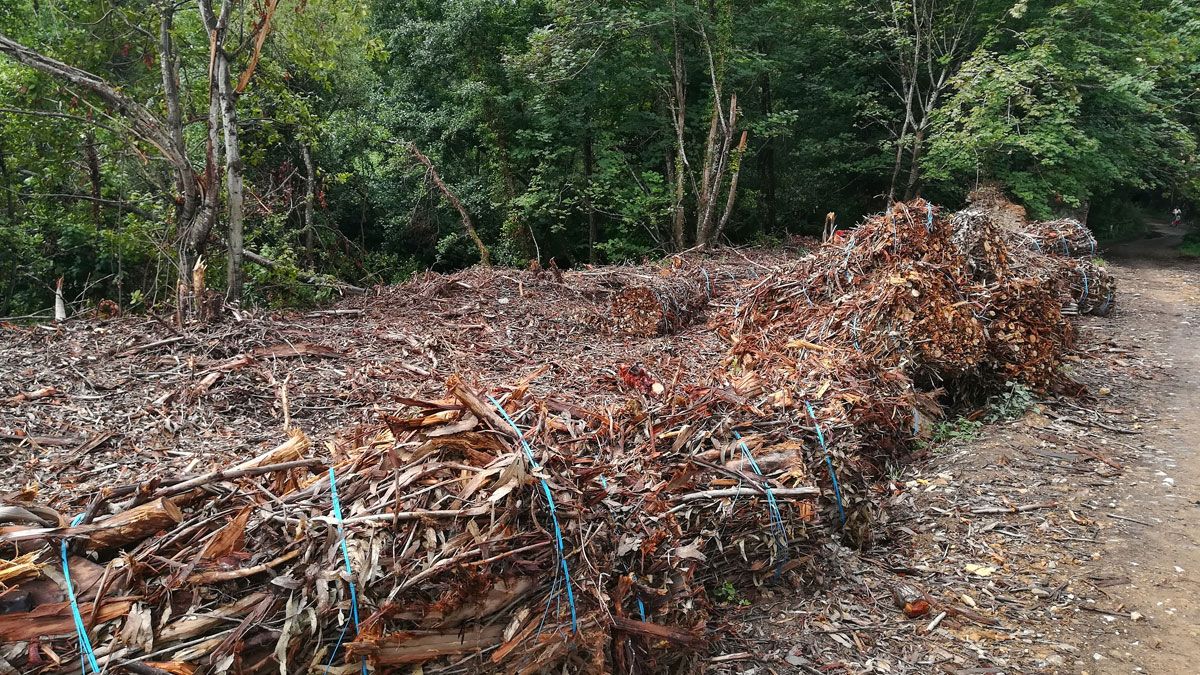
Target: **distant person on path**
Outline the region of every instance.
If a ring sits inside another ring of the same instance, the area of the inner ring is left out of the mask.
[[[1173,216],[1172,227],[1179,227],[1182,223],[1181,217],[1182,213],[1180,207],[1175,207],[1173,211]]]

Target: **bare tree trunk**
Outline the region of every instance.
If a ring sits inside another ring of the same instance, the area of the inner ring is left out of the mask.
[[[913,137],[911,149],[910,168],[905,191],[905,200],[911,200],[915,195],[919,180],[920,174],[920,162],[924,138],[926,133],[924,128],[919,128],[916,132]]]
[[[238,120],[236,108],[237,93],[231,87],[229,61],[223,50],[218,58],[218,88],[221,101],[225,151],[226,186],[228,207],[228,247],[227,298],[232,302],[240,302],[243,292],[244,227],[243,214],[243,167],[240,155]]]
[[[719,242],[730,219],[735,203],[741,167],[747,143],[748,131],[743,131],[733,159],[729,189],[727,195],[725,208],[715,232],[712,237],[713,244]]]
[[[688,244],[685,225],[686,214],[684,201],[686,193],[685,186],[686,175],[690,170],[687,159],[685,143],[686,115],[686,73],[684,69],[681,44],[678,32],[678,26],[673,24],[674,46],[674,58],[671,66],[674,89],[674,98],[671,104],[676,135],[676,155],[674,159],[667,159],[673,168],[675,186],[672,219],[672,232],[673,244],[676,250],[684,250]],[[671,8],[675,9],[674,1]]]
[[[592,203],[590,194],[592,177],[594,168],[593,143],[589,133],[584,142],[583,151],[584,173],[584,200],[587,211],[588,225],[588,240],[589,262],[594,264],[597,260],[595,247],[598,233],[595,209]]]
[[[201,255],[215,221],[215,210],[205,199],[206,195],[186,154],[178,72],[179,60],[172,36],[175,3],[165,0],[159,5],[159,60],[166,112],[165,126],[172,145],[180,150],[184,161],[175,167],[176,188],[179,194],[176,204],[176,225],[179,249],[178,258],[178,282],[180,289],[179,305],[176,316],[181,320],[191,311],[185,305],[193,282],[193,268]],[[215,183],[215,178],[206,172],[208,192]]]
[[[707,246],[707,224],[714,199],[712,179],[716,166],[719,162],[717,142],[718,136],[719,120],[722,114],[720,100],[714,101],[709,130],[706,138],[704,160],[697,197],[697,215],[695,233],[696,245]]]
[[[9,222],[15,221],[15,203],[13,198],[13,194],[10,188],[11,182],[2,138],[0,138],[0,189],[4,193],[6,201],[6,211]]]
[[[84,134],[83,145],[84,157],[88,170],[91,200],[91,214],[94,225],[98,230],[101,226],[101,176],[94,132],[90,127]]]
[[[223,133],[228,214],[227,298],[234,302],[240,301],[243,289],[243,263],[244,255],[242,163],[240,157],[238,122],[236,106],[237,93],[231,82],[229,58],[224,47],[233,0],[222,0],[219,16],[213,12],[213,0],[197,0],[201,16],[210,37],[210,62],[209,66],[210,94],[219,106],[219,112],[215,117],[210,107],[210,144],[215,145],[215,135]],[[264,38],[269,21],[260,27],[259,35]],[[209,190],[218,191],[216,181],[212,182]],[[219,124],[220,132],[215,128]]]
[[[902,166],[904,153],[908,140],[907,134],[913,119],[913,110],[912,110],[915,85],[915,80],[911,80],[908,90],[907,99],[905,103],[905,117],[896,140],[896,150],[893,170],[889,186],[888,201],[889,206],[895,202],[897,186]]]
[[[478,234],[468,212],[457,196],[449,188],[443,181],[429,158],[420,151],[415,145],[410,143],[408,148],[418,161],[426,167],[434,184],[455,209],[459,212],[464,229],[477,248],[480,255],[481,261],[484,266],[491,266],[491,260],[489,251]]]
[[[305,199],[303,213],[303,226],[305,237],[305,247],[309,255],[313,255],[315,236],[315,227],[314,220],[316,196],[316,181],[315,166],[313,162],[310,149],[308,143],[301,143],[301,154],[305,169]]]
[[[723,117],[719,101],[715,103],[713,129],[717,127],[718,120],[723,131],[718,146],[716,134],[710,129],[709,142],[710,146],[706,153],[712,156],[712,170],[706,169],[701,191],[704,206],[698,218],[696,240],[699,246],[708,247],[714,242],[716,203],[731,161],[733,152],[732,143],[737,120],[737,97],[735,93],[730,99],[728,115]]]

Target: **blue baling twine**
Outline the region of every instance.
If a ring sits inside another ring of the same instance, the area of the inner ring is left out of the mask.
[[[709,274],[705,268],[701,268],[701,271],[705,277],[707,289],[707,294],[710,299],[713,293],[713,286]]]
[[[101,673],[94,651],[80,612],[70,574],[68,562],[68,544],[65,538],[61,544],[61,554],[63,571],[73,619],[78,635],[82,656],[83,675],[86,675],[88,665],[92,668],[93,673]],[[77,526],[83,519],[85,514],[80,514],[73,519],[71,526]]]
[[[808,412],[814,423],[814,427],[817,434],[818,440],[824,452],[825,459],[834,489],[841,522],[843,528],[846,522],[846,517],[840,487],[828,447],[819,423],[816,417],[813,408],[810,403],[806,401],[805,404]]]
[[[933,232],[933,209],[932,205],[927,202],[927,217],[926,226],[927,232]]]
[[[641,595],[636,595],[636,588],[635,590],[635,597],[637,601],[639,614],[643,622],[647,621],[647,617],[644,603],[640,596]],[[636,574],[631,572],[630,575],[632,581],[636,582]]]
[[[565,586],[571,617],[572,632],[577,632],[577,613],[570,576],[568,563],[566,559],[561,528],[556,513],[556,508],[548,482],[542,477],[540,481],[543,493],[547,500],[551,518],[553,524],[558,555],[565,580]],[[542,467],[534,457],[530,447],[516,423],[511,419],[501,404],[488,394],[489,399],[498,410],[503,419],[513,428],[521,442],[526,457],[535,471],[540,471]]]
[[[1089,282],[1087,273],[1085,269],[1081,268],[1082,275],[1083,279],[1083,290],[1082,294],[1080,298],[1080,302],[1084,301],[1087,298],[1089,290]]]
[[[861,351],[861,347],[857,336],[859,331],[858,324],[858,316],[856,315],[853,319],[851,328],[852,338],[853,343],[857,351]]]
[[[352,570],[345,533],[343,515],[337,491],[335,471],[333,467],[329,467],[329,474],[333,515],[336,520],[345,570],[347,575],[347,579],[351,602],[351,617],[357,635],[360,623],[360,619],[356,587],[352,577]],[[328,673],[345,638],[350,622],[346,622],[343,627],[326,668],[326,673]],[[361,664],[361,670],[364,675],[368,673],[366,656],[363,656]]]
[[[734,429],[733,433],[738,442],[744,457],[758,476],[763,479],[762,486],[766,495],[772,523],[777,530],[777,542],[781,553],[780,565],[787,557],[787,543],[786,528],[774,493],[749,449],[738,432]],[[780,568],[777,567],[777,575]]]

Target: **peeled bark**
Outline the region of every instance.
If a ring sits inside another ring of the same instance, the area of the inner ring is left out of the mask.
[[[87,547],[91,550],[100,550],[117,548],[141,541],[162,530],[171,528],[182,520],[182,513],[178,506],[168,499],[161,498],[117,514],[94,525],[95,529],[88,534],[89,540]]]
[[[375,667],[422,663],[443,656],[479,652],[500,646],[504,641],[504,625],[497,625],[468,631],[457,629],[441,632],[428,632],[420,631],[391,633],[376,639],[357,640],[346,645],[349,658],[367,657]]]

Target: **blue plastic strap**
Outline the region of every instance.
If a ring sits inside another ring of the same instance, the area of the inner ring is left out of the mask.
[[[333,515],[336,520],[345,570],[348,577],[352,576],[352,568],[347,546],[343,515],[337,491],[335,470],[330,466],[329,473]],[[360,619],[356,587],[352,578],[347,579],[351,602],[351,617],[357,635],[360,624]],[[345,638],[348,629],[351,624],[347,622],[343,627],[326,667],[326,673],[328,673]],[[364,675],[368,673],[366,656],[364,656],[361,663],[361,671]]]
[[[577,632],[577,611],[574,598],[568,563],[566,559],[561,528],[557,517],[555,503],[548,482],[542,477],[540,481],[543,493],[546,498],[555,534],[555,540],[561,568],[563,572],[567,597],[570,610],[572,632]],[[526,457],[535,471],[541,470],[541,466],[536,460],[529,445],[520,429],[507,413],[502,405],[488,394],[488,398],[497,409],[505,421],[512,427],[520,441]]]
[[[851,331],[853,344],[857,351],[861,351],[861,347],[858,338],[858,334],[859,330],[858,325],[858,315],[855,315],[852,321]]]
[[[74,590],[68,563],[68,544],[65,538],[61,543],[61,557],[64,577],[72,614],[81,649],[84,675],[86,675],[88,666],[90,666],[93,673],[101,673],[87,630],[83,621]],[[82,522],[85,514],[81,514],[72,519],[72,528]]]
[[[642,621],[645,622],[647,619],[644,603],[639,595],[636,594],[636,588],[635,591],[635,598],[637,602],[639,614]],[[637,577],[635,573],[631,572],[630,575],[631,581],[636,582]]]
[[[927,217],[926,226],[927,232],[933,232],[933,208],[931,204],[927,202]]]
[[[738,442],[744,457],[750,465],[756,475],[763,479],[762,486],[766,495],[772,524],[777,530],[777,538],[781,553],[781,560],[786,559],[787,551],[786,546],[787,542],[786,529],[774,492],[765,477],[749,449],[738,432],[734,429],[733,433]]]
[[[815,411],[809,402],[805,400],[805,405],[809,415],[813,421],[818,440],[822,448],[827,466],[835,492],[835,496],[842,526],[846,524],[846,517],[839,483],[836,474],[829,450],[819,423],[815,415]]]
[[[1082,294],[1080,298],[1080,302],[1084,301],[1087,297],[1089,292],[1089,281],[1086,269],[1081,268],[1082,275],[1083,279],[1083,290]]]

